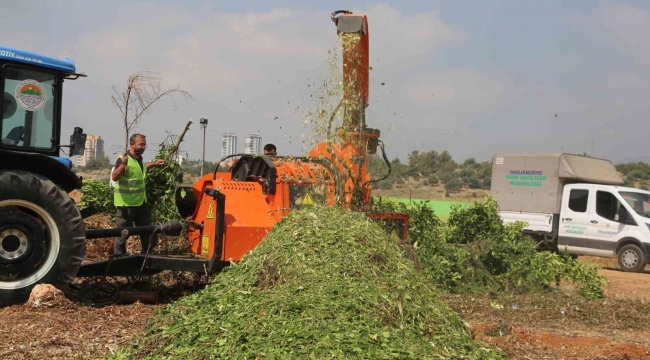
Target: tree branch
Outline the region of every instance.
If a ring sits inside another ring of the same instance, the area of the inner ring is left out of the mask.
[[[111,95],[111,102],[121,111],[125,135],[125,150],[128,150],[129,144],[129,134],[140,122],[145,114],[149,113],[149,110],[156,106],[162,98],[167,97],[172,98],[172,106],[176,109],[175,95],[179,95],[188,100],[193,100],[193,97],[186,91],[182,90],[178,87],[161,92],[160,79],[152,72],[144,71],[140,71],[131,75],[127,82],[127,89],[120,94],[113,86],[113,91],[117,96]],[[129,119],[130,112],[134,114],[133,118]]]

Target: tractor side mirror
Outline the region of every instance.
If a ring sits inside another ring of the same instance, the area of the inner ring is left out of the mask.
[[[83,155],[85,150],[86,138],[87,134],[83,133],[83,129],[79,127],[75,127],[73,133],[70,137],[70,143],[71,149],[70,156]]]

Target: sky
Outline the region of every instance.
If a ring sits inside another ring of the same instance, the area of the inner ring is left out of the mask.
[[[206,160],[215,161],[221,157],[221,133],[232,132],[238,134],[238,150],[242,152],[246,133],[260,133],[263,143],[275,143],[280,155],[304,155],[311,147],[309,122],[323,92],[320,84],[340,76],[340,69],[331,67],[334,52],[340,51],[330,13],[341,8],[368,15],[370,35],[370,103],[366,113],[367,125],[379,129],[389,158],[405,160],[411,151],[448,150],[458,162],[470,158],[485,162],[496,153],[583,152],[613,161],[650,160],[647,150],[650,76],[650,1],[487,1],[261,1],[91,1],[63,0],[37,1],[22,0],[5,3],[1,25],[2,45],[56,57],[74,59],[78,70],[89,77],[64,83],[62,138],[67,138],[75,126],[104,139],[107,156],[113,160],[124,148],[120,111],[110,104],[114,86],[122,92],[130,75],[141,70],[157,72],[163,89],[177,86],[193,95],[193,100],[161,101],[142,121],[137,131],[146,135],[149,145],[145,158],[150,159],[167,133],[179,134],[190,117],[194,122],[180,148],[191,159],[201,159],[203,134],[198,119],[210,120],[206,131]]]

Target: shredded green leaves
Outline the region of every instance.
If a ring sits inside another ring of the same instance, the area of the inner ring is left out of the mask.
[[[338,208],[314,208],[294,212],[275,227],[258,247],[244,257],[240,263],[233,264],[216,277],[215,282],[199,292],[163,308],[155,314],[147,331],[113,358],[118,359],[170,359],[174,358],[211,359],[446,359],[498,359],[502,357],[474,343],[465,324],[439,297],[432,285],[422,279],[411,261],[403,256],[394,242],[380,226],[362,214]]]

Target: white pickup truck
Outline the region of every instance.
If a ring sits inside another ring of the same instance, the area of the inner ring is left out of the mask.
[[[617,257],[620,268],[625,271],[642,272],[650,256],[650,192],[621,186],[623,182],[611,161],[568,154],[498,154],[493,157],[491,193],[497,202],[503,223],[521,221],[529,223],[524,231],[538,241],[542,248],[565,251],[574,256],[585,255],[604,257]]]

